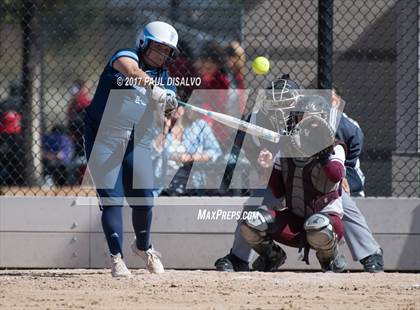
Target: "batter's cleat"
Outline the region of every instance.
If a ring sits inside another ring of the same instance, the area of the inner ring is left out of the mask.
[[[380,248],[377,252],[361,260],[360,261],[363,266],[364,266],[364,270],[365,272],[374,273],[383,272],[384,270],[383,250]]]
[[[223,257],[216,260],[215,265],[217,271],[232,272],[245,272],[250,271],[248,262],[242,260],[232,253],[229,253],[229,254]]]
[[[127,267],[126,266],[122,258],[120,253],[119,253],[115,255],[111,255],[111,273],[113,277],[131,277],[131,273]]]
[[[346,263],[345,256],[342,254],[337,254],[334,259],[328,263],[323,263],[318,259],[319,261],[323,272],[330,272],[339,273],[344,272],[347,264]]]
[[[279,245],[272,243],[271,248],[267,253],[258,257],[254,262],[252,266],[254,270],[258,271],[267,272],[271,272],[276,271],[279,267],[285,263],[287,256],[285,252]]]
[[[161,258],[161,254],[157,251],[153,249],[153,247],[149,248],[147,251],[143,251],[137,248],[137,246],[135,240],[134,241],[131,245],[132,250],[136,255],[141,257],[146,264],[146,267],[150,273],[154,273],[159,274],[164,272],[164,268],[162,263],[160,259]]]

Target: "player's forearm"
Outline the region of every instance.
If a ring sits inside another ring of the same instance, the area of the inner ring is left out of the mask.
[[[161,153],[163,149],[165,141],[165,135],[166,134],[160,133],[155,139],[153,142],[153,146],[155,150],[159,153]]]
[[[126,74],[122,73],[127,77],[130,78],[134,81],[140,86],[147,87],[145,88],[150,88],[152,84],[153,80],[149,75],[141,69],[139,68],[134,68],[126,72]]]
[[[178,157],[180,162],[185,163],[194,161],[195,162],[207,162],[210,160],[210,156],[206,153],[197,153],[193,154],[187,153],[182,153],[178,155]]]
[[[134,60],[127,57],[121,57],[114,61],[112,65],[114,69],[123,74],[125,77],[130,78],[137,84],[140,86],[149,87],[151,86],[152,79],[146,72],[142,70]]]

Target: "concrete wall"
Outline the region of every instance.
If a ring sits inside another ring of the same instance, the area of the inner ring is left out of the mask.
[[[1,197],[0,202],[0,268],[103,268],[108,266],[108,256],[105,242],[100,224],[100,214],[95,197],[80,198],[68,197]],[[153,241],[157,249],[163,253],[163,260],[166,268],[205,269],[212,269],[214,261],[228,252],[231,246],[236,223],[234,219],[226,220],[198,221],[198,209],[236,211],[240,211],[247,198],[159,198],[156,202],[152,234]],[[366,217],[375,236],[385,251],[385,266],[387,270],[420,270],[420,199],[373,198],[357,199],[359,206]],[[125,254],[129,266],[135,268],[145,266],[128,249],[134,234],[131,229],[130,210],[127,206],[124,210],[125,234]],[[297,250],[285,247],[289,257],[283,269],[318,269],[318,264],[312,252],[309,266],[297,260],[298,255]],[[360,269],[362,265],[351,261],[351,257],[346,247],[345,252],[350,269]]]

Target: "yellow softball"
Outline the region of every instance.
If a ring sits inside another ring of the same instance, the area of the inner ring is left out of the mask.
[[[255,74],[256,73],[258,75],[263,75],[267,74],[270,68],[270,64],[268,59],[262,56],[259,56],[254,59],[252,63],[252,68]]]

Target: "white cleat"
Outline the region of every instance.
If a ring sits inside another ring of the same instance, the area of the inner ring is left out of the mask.
[[[131,273],[127,267],[126,266],[122,258],[120,253],[116,254],[118,255],[111,255],[111,273],[113,277],[131,277]]]
[[[161,254],[155,250],[152,247],[146,251],[139,250],[136,245],[136,241],[134,240],[135,241],[131,244],[131,248],[134,253],[135,254],[141,257],[146,264],[146,266],[149,272],[158,274],[164,272],[164,268],[162,263],[160,259],[161,258]]]

